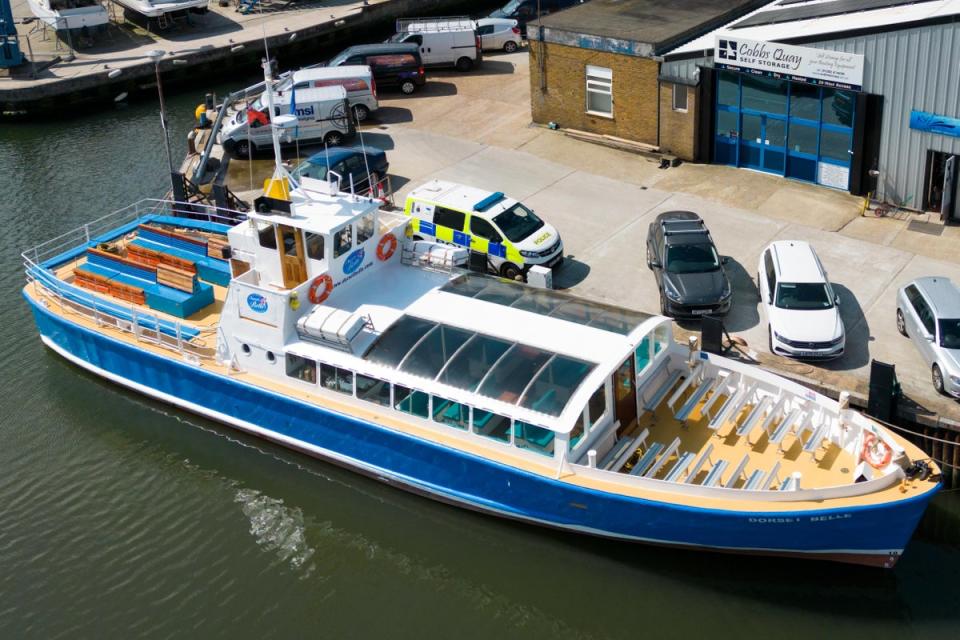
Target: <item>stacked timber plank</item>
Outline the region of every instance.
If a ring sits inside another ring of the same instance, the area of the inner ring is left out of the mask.
[[[101,275],[79,270],[75,272],[74,283],[78,286],[90,290],[105,294],[118,299],[141,305],[145,305],[145,294],[143,289],[115,281],[111,279]]]
[[[174,288],[189,293],[193,293],[196,288],[197,281],[195,267],[192,271],[183,268],[162,262],[156,264],[157,282],[158,284]]]

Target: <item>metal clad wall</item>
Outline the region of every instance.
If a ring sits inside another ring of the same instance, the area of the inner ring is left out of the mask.
[[[923,198],[923,183],[927,150],[960,154],[960,138],[909,129],[910,112],[914,109],[952,117],[960,117],[960,22],[955,22],[813,43],[804,43],[803,46],[857,53],[865,56],[864,91],[884,96],[879,168],[881,173],[880,196],[895,201],[911,198],[909,207],[920,208]],[[691,80],[698,65],[712,66],[712,57],[664,62],[661,73],[665,76]]]

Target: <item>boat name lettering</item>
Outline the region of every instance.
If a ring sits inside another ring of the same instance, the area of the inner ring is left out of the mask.
[[[257,313],[265,313],[269,307],[267,300],[262,294],[252,293],[247,296],[247,304],[251,310]]]
[[[811,522],[823,522],[835,520],[841,520],[850,519],[854,516],[849,513],[844,514],[828,515],[816,516],[812,516],[810,519]]]
[[[343,272],[347,275],[354,273],[362,265],[365,254],[364,248],[361,248],[348,255],[343,264]]]
[[[798,522],[800,518],[790,517],[752,517],[747,519],[749,523],[762,524],[774,524]]]

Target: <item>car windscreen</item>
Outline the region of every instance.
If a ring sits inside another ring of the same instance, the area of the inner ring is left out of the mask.
[[[514,13],[518,8],[522,1],[523,0],[511,0],[511,2],[507,3],[500,11],[507,15]]]
[[[347,58],[350,51],[348,48],[333,58],[328,62],[326,66],[333,67],[342,65]]]
[[[822,310],[832,308],[833,304],[825,283],[779,283],[775,303],[778,308],[793,310]]]
[[[393,35],[387,39],[386,43],[401,43],[409,34],[406,32],[400,32]]]
[[[535,214],[520,203],[517,203],[493,218],[493,221],[506,237],[512,242],[520,242],[545,225]]]
[[[706,243],[668,246],[665,270],[672,273],[693,273],[713,271],[721,266],[715,249],[712,244]]]
[[[960,319],[940,319],[938,322],[940,335],[939,342],[940,346],[949,349],[960,349]]]
[[[326,164],[312,163],[309,159],[299,165],[294,172],[294,177],[299,178],[306,177],[321,180],[325,180],[327,176],[327,168]]]

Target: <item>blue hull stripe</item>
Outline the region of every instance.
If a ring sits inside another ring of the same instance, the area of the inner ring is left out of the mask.
[[[355,468],[368,474],[399,482],[411,489],[469,507],[547,525],[618,538],[750,552],[881,554],[902,551],[935,491],[887,504],[803,511],[753,512],[700,508],[613,494],[568,484],[425,441],[327,409],[265,390],[171,358],[163,357],[89,330],[55,315],[28,299],[42,335],[64,354],[157,397],[242,428],[253,424],[260,435]]]

